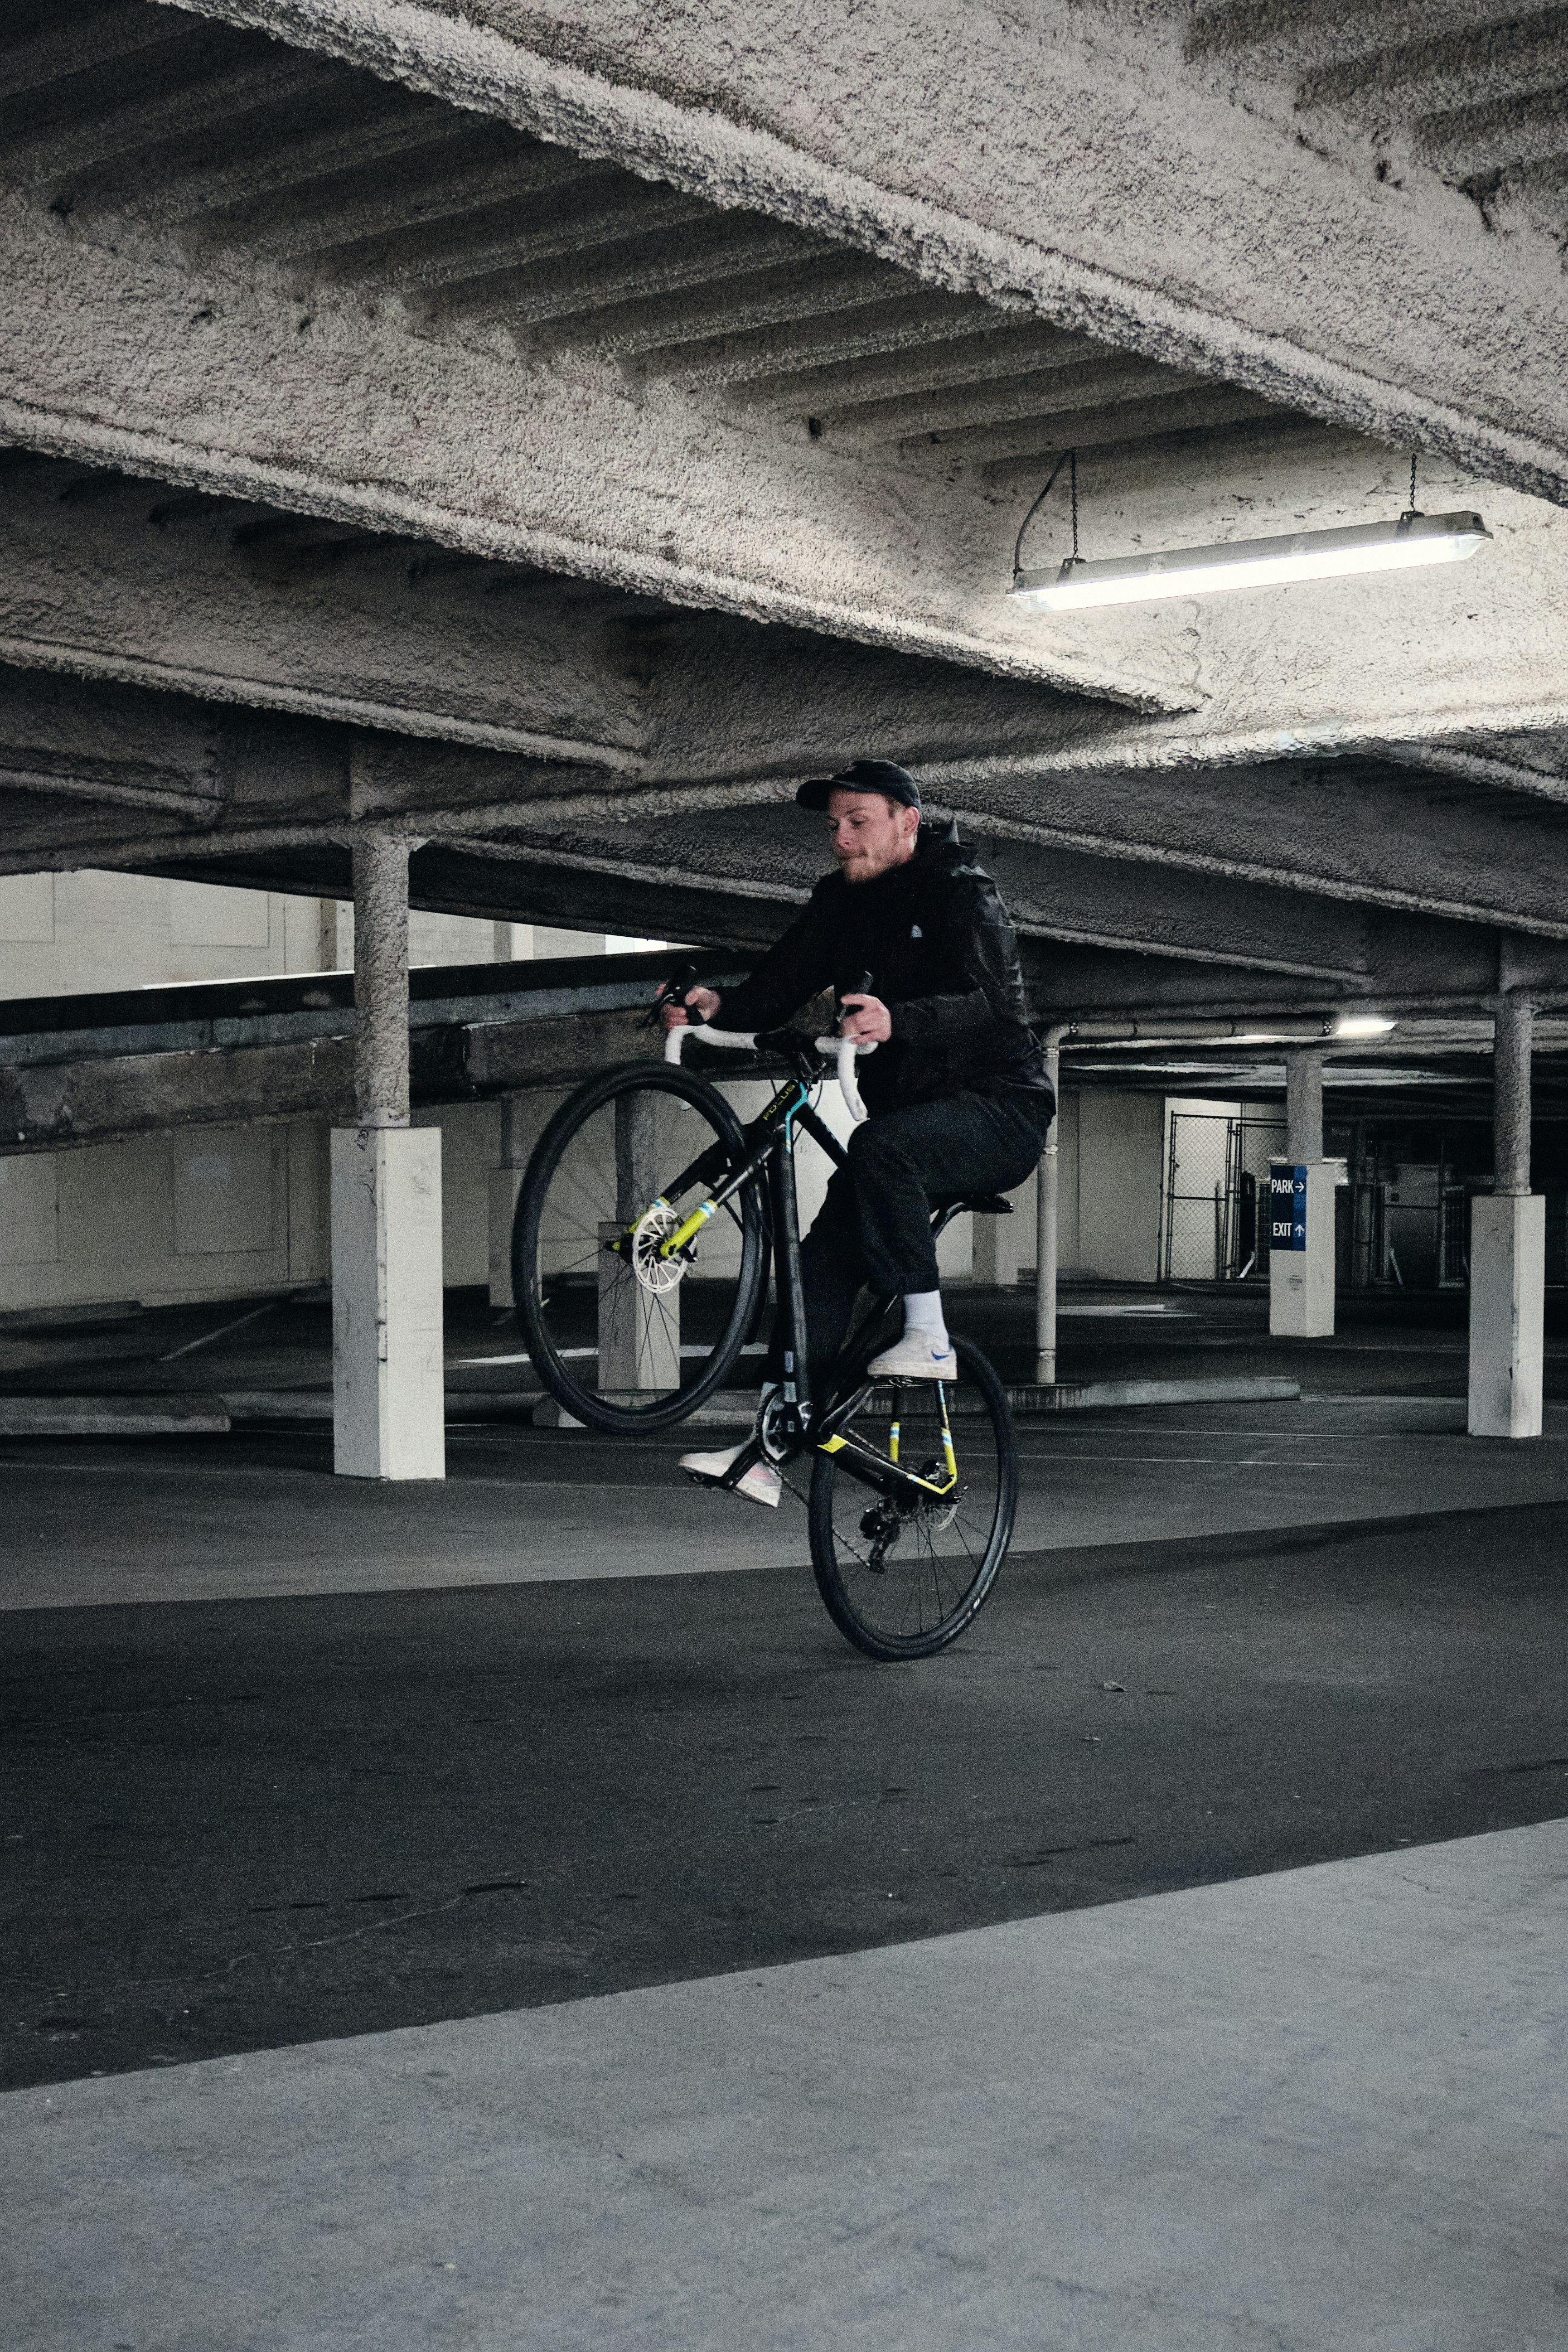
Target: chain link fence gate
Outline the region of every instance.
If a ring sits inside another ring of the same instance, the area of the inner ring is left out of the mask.
[[[1267,1251],[1260,1247],[1258,1200],[1266,1194],[1270,1160],[1284,1156],[1286,1129],[1283,1120],[1174,1110],[1171,1116],[1162,1224],[1162,1270],[1164,1280],[1268,1280]]]

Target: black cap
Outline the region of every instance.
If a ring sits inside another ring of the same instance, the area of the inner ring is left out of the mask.
[[[858,759],[835,776],[810,780],[801,785],[795,795],[796,804],[809,810],[825,811],[832,790],[840,789],[877,793],[921,813],[924,807],[920,787],[906,769],[888,760]]]

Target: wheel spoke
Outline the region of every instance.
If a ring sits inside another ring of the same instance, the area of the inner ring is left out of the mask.
[[[952,1503],[934,1496],[900,1511],[894,1538],[871,1544],[861,1533],[861,1520],[879,1507],[826,1455],[818,1469],[828,1507],[820,1541],[814,1523],[814,1562],[827,1606],[849,1638],[879,1657],[921,1656],[942,1646],[969,1622],[991,1586],[1005,1543],[1012,1475],[1011,1429],[1004,1399],[988,1368],[972,1381],[967,1364],[961,1392],[901,1391],[897,1398],[900,1460],[910,1470],[946,1484],[944,1414],[961,1411]],[[850,1431],[882,1451],[886,1441],[873,1438],[869,1398]],[[875,1549],[883,1553],[879,1568],[871,1563]],[[973,1353],[961,1342],[961,1351],[973,1364]]]
[[[727,1222],[705,1251],[694,1287],[695,1260],[685,1262],[669,1289],[656,1289],[621,1251],[606,1267],[602,1227],[630,1228],[656,1198],[667,1201],[678,1222],[719,1171],[734,1164],[741,1134],[721,1096],[701,1080],[656,1066],[592,1080],[557,1111],[536,1152],[519,1202],[514,1282],[525,1339],[541,1378],[566,1410],[603,1429],[667,1426],[720,1379],[745,1334],[761,1275],[761,1202],[753,1184],[724,1204]],[[656,1383],[639,1393],[616,1386],[616,1373]],[[707,1160],[709,1179],[693,1174]]]

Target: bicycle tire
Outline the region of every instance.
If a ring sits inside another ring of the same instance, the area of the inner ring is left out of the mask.
[[[938,1524],[943,1506],[932,1506],[923,1515],[904,1515],[880,1567],[871,1564],[878,1542],[866,1531],[880,1507],[873,1490],[841,1470],[835,1454],[816,1453],[809,1497],[810,1548],[815,1579],[829,1617],[848,1642],[877,1662],[903,1662],[934,1655],[965,1632],[990,1594],[1011,1540],[1017,1503],[1017,1454],[1013,1423],[1004,1390],[989,1360],[968,1340],[953,1338],[961,1378],[947,1386],[962,1480],[967,1460],[971,1479],[943,1524]],[[920,1444],[922,1415],[937,1426],[936,1383],[908,1383],[896,1398],[908,1461]],[[892,1415],[864,1408],[847,1426],[862,1438],[881,1438]],[[980,1467],[987,1469],[989,1490],[983,1505],[968,1502]],[[893,1384],[877,1383],[873,1400]],[[844,1385],[863,1385],[865,1371]],[[955,1538],[938,1549],[936,1536]]]
[[[754,1181],[735,1196],[741,1236],[739,1273],[715,1347],[690,1382],[642,1405],[616,1402],[575,1375],[546,1318],[544,1286],[539,1276],[542,1233],[552,1182],[573,1142],[597,1115],[637,1094],[679,1102],[706,1118],[716,1135],[738,1157],[744,1150],[742,1124],[719,1089],[701,1076],[658,1061],[623,1064],[601,1073],[570,1096],[549,1120],[529,1161],[514,1213],[511,1244],[513,1295],[523,1340],[542,1386],[563,1410],[585,1424],[613,1433],[649,1433],[673,1426],[686,1418],[722,1383],[756,1325],[760,1294],[765,1289],[764,1221],[760,1185]]]

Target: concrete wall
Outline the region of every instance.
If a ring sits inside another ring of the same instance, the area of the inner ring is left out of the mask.
[[[326,1267],[324,1133],[309,1124],[212,1130],[37,1155],[0,1158],[0,1308],[135,1299],[150,1304],[247,1296],[324,1278]]]
[[[1058,1157],[1059,1272],[1110,1281],[1152,1282],[1158,1276],[1161,1193],[1164,1161],[1165,1119],[1162,1097],[1064,1089],[1059,1099],[1056,1134]],[[1037,1178],[1032,1175],[1013,1194],[1021,1278],[1032,1278],[1036,1263]],[[955,1238],[964,1233],[970,1220],[952,1229]]]
[[[321,902],[249,890],[88,870],[0,878],[0,997],[28,997],[323,968]]]
[[[1062,1266],[1104,1279],[1151,1282],[1157,1278],[1160,1205],[1164,1130],[1163,1097],[1126,1093],[1081,1093],[1078,1096],[1073,1191],[1076,1196],[1076,1244],[1070,1260],[1063,1244]]]
[[[310,1123],[207,1132],[0,1159],[0,1310],[136,1298],[147,1304],[244,1296],[325,1280],[330,1276],[325,1127]],[[353,908],[336,902],[104,872],[0,877],[0,998],[85,992],[186,981],[350,967],[353,958]],[[500,1159],[500,1106],[477,1104],[443,1110],[430,1121],[444,1131],[444,1281],[454,1287],[488,1279],[488,1176]],[[410,922],[413,963],[471,962],[588,953],[644,943],[526,925],[415,912]]]
[[[74,872],[0,877],[0,1000],[274,973],[348,969],[353,961],[353,907],[339,902],[89,869]],[[645,941],[416,911],[410,919],[410,961],[416,964],[471,962],[616,951]]]

